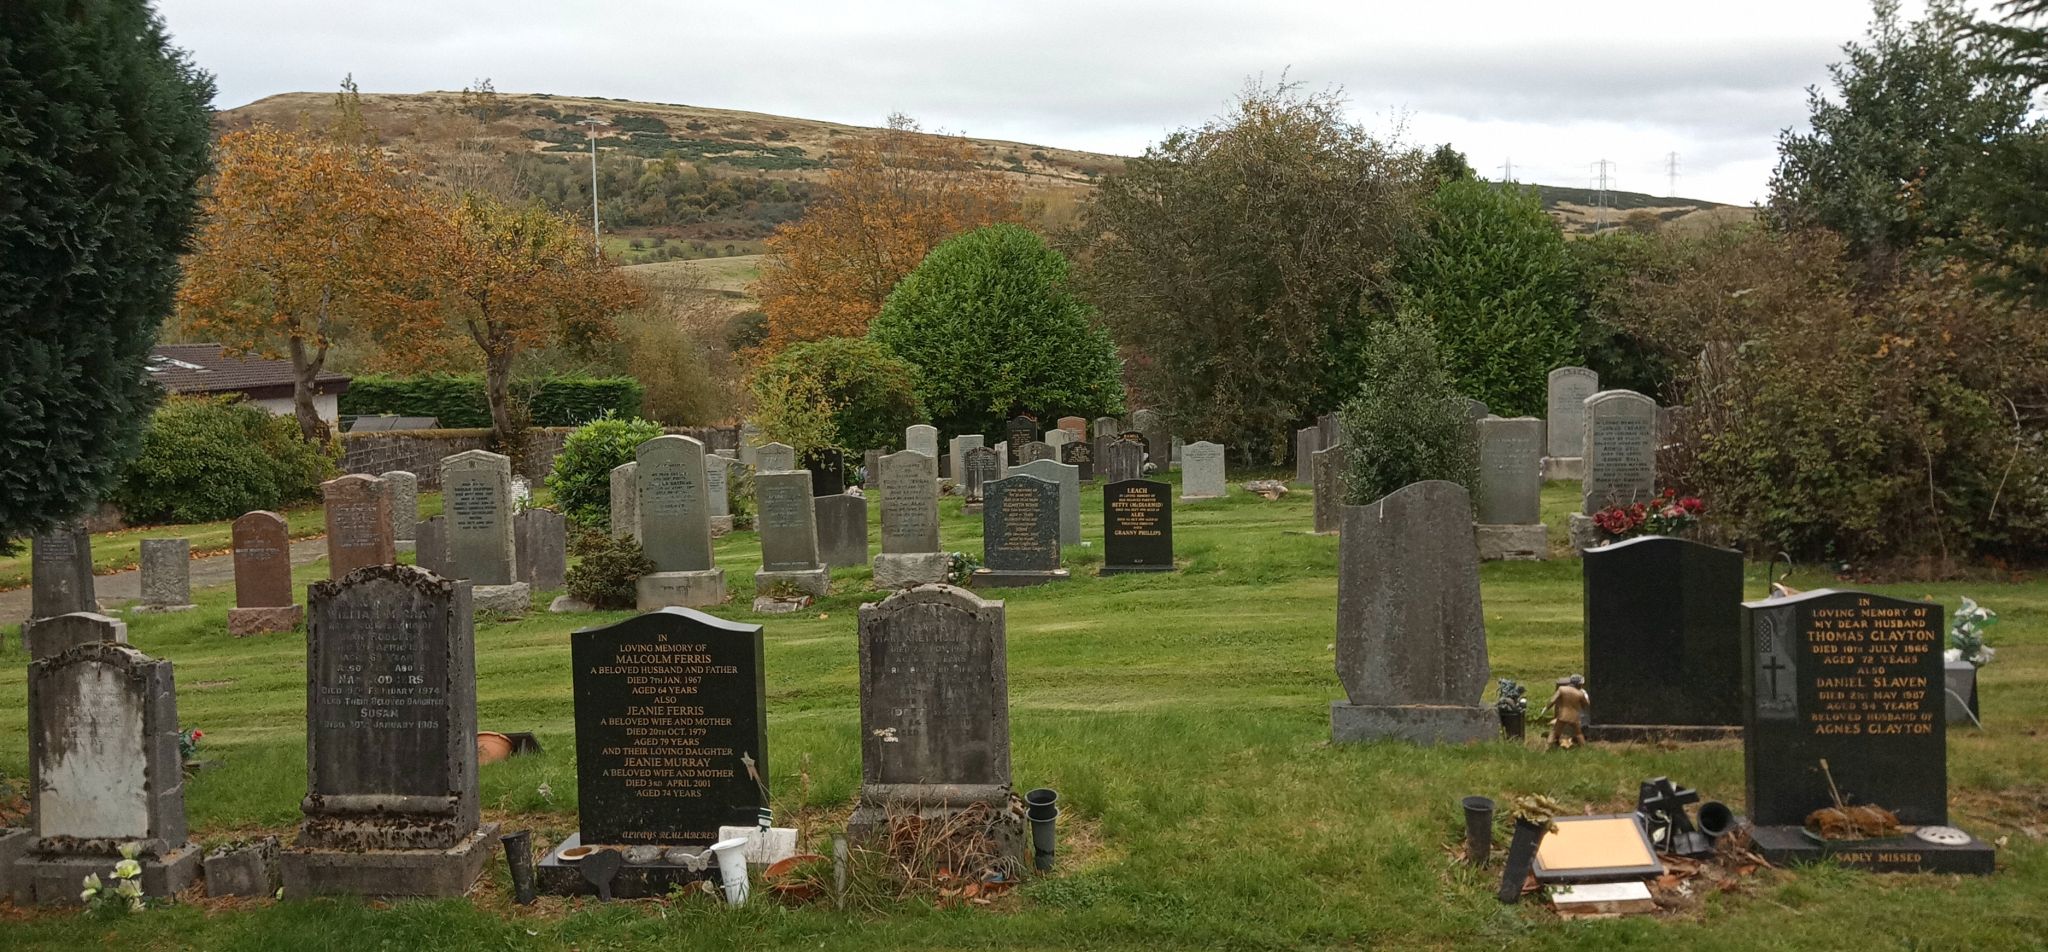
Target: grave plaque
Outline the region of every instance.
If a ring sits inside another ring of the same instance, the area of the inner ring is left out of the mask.
[[[466,578],[479,586],[498,586],[514,584],[516,541],[510,502],[511,470],[509,457],[481,450],[471,450],[449,456],[440,462],[445,526],[445,558],[456,578]]]
[[[1583,406],[1585,467],[1583,513],[1590,515],[1609,505],[1647,502],[1654,496],[1656,475],[1655,402],[1647,397],[1627,390],[1605,391],[1588,398]]]
[[[1081,483],[1091,483],[1095,481],[1094,470],[1094,445],[1084,440],[1071,441],[1060,448],[1061,455],[1060,462],[1076,467],[1078,478]]]
[[[797,455],[793,447],[777,442],[771,442],[757,448],[757,472],[787,471],[796,469]]]
[[[1742,559],[1740,552],[1670,537],[1641,537],[1584,552],[1584,666],[1589,691],[1597,700],[1586,736],[1595,740],[1698,739],[1733,736],[1741,725],[1742,693],[1741,637]]]
[[[922,453],[936,461],[938,457],[938,431],[936,427],[925,424],[917,424],[906,428],[904,448],[916,452]]]
[[[524,509],[514,517],[514,523],[519,580],[528,584],[535,591],[561,590],[566,584],[566,522],[563,514],[548,509]]]
[[[1990,873],[1992,848],[1964,834],[1951,844],[1909,834],[1878,839],[1814,841],[1800,830],[1811,813],[1833,806],[1836,791],[1847,804],[1885,807],[1907,826],[1944,827],[1949,824],[1943,662],[1946,620],[1941,605],[1853,591],[1817,590],[1792,597],[1743,603],[1743,674],[1748,702],[1744,715],[1744,757],[1748,807],[1761,853],[1774,862],[1830,857],[1840,863],[1880,871],[1927,869],[1949,872]]]
[[[1091,431],[1097,438],[1108,437],[1113,438],[1124,429],[1122,423],[1117,417],[1109,416],[1096,417],[1093,422]]]
[[[615,538],[639,537],[637,486],[637,462],[629,462],[614,468],[610,473],[610,505],[609,526],[610,534]]]
[[[606,627],[577,630],[571,634],[580,842],[591,845],[651,845],[699,850],[716,840],[720,825],[755,826],[768,801],[767,723],[762,626],[732,622],[683,608],[663,608]]]
[[[1559,367],[1549,372],[1547,382],[1547,412],[1548,456],[1570,458],[1583,456],[1584,417],[1584,401],[1600,391],[1598,373],[1583,367]]]
[[[1018,415],[1008,421],[1005,429],[1007,445],[1009,449],[1008,463],[1014,466],[1030,461],[1023,455],[1027,445],[1037,440],[1038,427],[1035,418],[1028,415]]]
[[[1544,421],[1524,417],[1511,419],[1483,419],[1476,422],[1479,438],[1479,491],[1477,521],[1485,525],[1531,525],[1540,523],[1541,458],[1543,454]]]
[[[342,578],[359,568],[395,563],[395,547],[390,531],[388,486],[379,478],[353,473],[322,484],[324,503],[330,578]]]
[[[1016,474],[1030,475],[1055,483],[1059,489],[1059,513],[1060,545],[1065,546],[1081,544],[1079,484],[1078,468],[1048,459],[1032,461],[1015,470]]]
[[[935,584],[895,593],[883,602],[861,605],[859,630],[863,801],[944,796],[943,788],[974,788],[975,800],[1005,795],[1011,779],[1007,702],[1004,609],[1001,601],[986,601],[963,589]]]
[[[139,549],[141,601],[139,610],[151,612],[172,612],[192,609],[189,574],[190,554],[189,540],[181,538],[141,540]]]
[[[1296,468],[1294,482],[1302,484],[1313,484],[1313,454],[1322,448],[1319,429],[1313,426],[1301,428],[1296,431],[1294,443]]]
[[[231,525],[231,535],[237,608],[253,609],[262,608],[293,607],[290,542],[287,521],[277,513],[259,510],[244,514]]]
[[[1049,458],[1058,459],[1060,449],[1066,444],[1072,440],[1072,435],[1067,430],[1056,428],[1045,431],[1042,438],[1043,442],[1052,448],[1052,453]]]
[[[1019,454],[1021,464],[1029,463],[1043,460],[1055,460],[1055,449],[1046,442],[1034,440],[1023,445]]]
[[[772,572],[813,571],[819,567],[815,526],[815,508],[810,483],[811,474],[804,471],[763,472],[755,481],[759,509],[758,522],[764,570]]]
[[[743,422],[739,430],[739,440],[736,459],[747,465],[759,469],[758,448],[763,434],[759,427],[751,421]]]
[[[724,575],[714,565],[704,445],[682,435],[666,435],[643,442],[637,449],[635,477],[639,535],[644,552],[656,564],[656,572],[641,577],[637,586],[637,605],[644,610],[674,605],[699,606],[719,604],[725,600]]]
[[[444,515],[437,515],[420,521],[417,526],[414,564],[441,576],[451,578],[456,576],[446,563],[445,520]]]
[[[1141,479],[1143,475],[1144,450],[1140,444],[1123,440],[1116,440],[1107,445],[1102,457],[1101,478],[1107,482],[1120,482]]]
[[[1326,413],[1317,418],[1316,426],[1318,433],[1318,439],[1319,449],[1337,446],[1342,442],[1342,423],[1340,415],[1335,413]]]
[[[75,612],[40,620],[24,627],[25,649],[32,660],[52,657],[78,645],[105,642],[128,644],[127,624],[123,621],[94,612]]]
[[[1110,575],[1132,572],[1169,572],[1174,570],[1172,535],[1171,488],[1169,484],[1144,480],[1134,480],[1110,484],[1104,488],[1104,562],[1099,574]]]
[[[496,824],[479,824],[471,582],[439,577],[414,566],[379,565],[309,586],[306,678],[308,785],[297,842],[283,857],[284,886],[289,895],[455,896],[466,893],[495,845]]]
[[[841,494],[815,497],[814,504],[819,542],[819,557],[830,569],[866,564],[868,555],[868,501],[865,497]]]
[[[82,522],[72,520],[33,536],[31,546],[31,620],[75,612],[98,610],[92,566],[90,535]]]
[[[994,586],[1030,585],[1068,576],[1060,566],[1059,485],[1030,475],[1016,474],[986,485],[984,508],[984,567],[975,572],[975,585]]]
[[[1342,509],[1345,504],[1345,470],[1348,461],[1345,448],[1340,444],[1313,453],[1313,530],[1315,534],[1328,534],[1340,531]]]
[[[729,532],[732,528],[732,519],[730,507],[730,467],[736,465],[738,461],[719,455],[714,454],[705,456],[707,497],[711,522],[714,532]]]
[[[415,541],[415,528],[418,521],[417,476],[409,471],[398,470],[383,473],[380,477],[387,484],[390,500],[392,535],[397,543],[407,543]]]
[[[883,458],[880,472],[882,547],[872,566],[875,587],[888,589],[946,580],[951,558],[939,550],[938,496],[932,460],[915,451],[904,451]],[[992,459],[994,453],[975,449],[983,458]],[[978,480],[973,488],[978,491],[982,485]]]
[[[1226,495],[1226,472],[1224,446],[1206,441],[1185,445],[1182,455],[1183,487],[1182,497],[1188,499],[1221,497]]]

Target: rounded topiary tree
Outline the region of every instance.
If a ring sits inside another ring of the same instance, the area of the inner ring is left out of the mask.
[[[0,5],[0,267],[0,439],[0,541],[81,513],[104,494],[136,449],[156,393],[144,367],[159,325],[172,308],[179,259],[192,233],[198,181],[208,165],[212,79],[169,44],[163,25],[143,0],[12,0]]]
[[[1345,502],[1364,506],[1408,484],[1425,480],[1447,480],[1474,490],[1477,473],[1477,452],[1467,408],[1440,356],[1432,328],[1420,319],[1406,316],[1372,327],[1363,343],[1361,358],[1363,382],[1358,393],[1341,408],[1345,468]]]
[[[565,516],[576,525],[601,531],[608,528],[610,513],[610,473],[616,467],[635,460],[639,444],[664,434],[661,424],[649,420],[617,418],[608,413],[572,431],[567,437],[546,480]]]
[[[1068,261],[1036,234],[1018,225],[1002,224],[971,231],[940,244],[898,284],[870,326],[869,336],[917,369],[916,391],[931,422],[944,434],[998,433],[1002,421],[1017,409],[1033,410],[1045,421],[1068,415],[1089,417],[1122,412],[1121,367],[1108,333],[1094,323],[1092,309],[1067,289]]]
[[[915,388],[916,370],[877,341],[861,338],[828,338],[791,345],[755,369],[748,385],[758,407],[776,405],[776,396],[793,392],[814,393],[830,406],[830,445],[850,451],[899,446],[905,428],[921,421],[922,412]],[[764,431],[780,439],[765,421]]]

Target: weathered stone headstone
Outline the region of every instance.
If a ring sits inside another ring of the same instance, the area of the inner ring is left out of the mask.
[[[819,558],[829,568],[841,568],[866,564],[869,545],[868,517],[868,499],[864,496],[839,494],[814,498],[815,518],[818,532]]]
[[[1058,485],[1060,545],[1065,546],[1081,544],[1079,484],[1077,467],[1047,459],[1030,462],[1014,470],[1014,474],[1031,475]]]
[[[1150,409],[1140,409],[1131,414],[1131,428],[1144,434],[1147,450],[1159,472],[1164,473],[1170,466],[1173,437],[1163,413]]]
[[[1629,390],[1606,391],[1587,398],[1583,406],[1585,456],[1584,513],[1590,515],[1609,505],[1648,501],[1654,496],[1656,474],[1655,401]]]
[[[793,447],[777,442],[772,442],[756,448],[757,461],[755,465],[758,473],[793,470],[797,468],[797,455]]]
[[[1547,424],[1548,456],[1558,458],[1578,458],[1583,456],[1584,402],[1600,390],[1598,373],[1582,367],[1558,367],[1549,372],[1547,380]]]
[[[1471,523],[1468,492],[1453,482],[1432,480],[1410,484],[1366,506],[1343,506],[1338,584],[1336,668],[1349,700],[1331,704],[1332,736],[1337,743],[1393,738],[1425,743],[1476,741],[1498,736],[1499,724],[1493,709],[1480,701],[1490,677],[1475,544],[1470,533],[1457,528]]]
[[[1319,416],[1316,425],[1318,432],[1318,439],[1319,449],[1325,449],[1342,444],[1342,423],[1340,415],[1335,413],[1327,413]]]
[[[1345,504],[1346,486],[1347,451],[1340,443],[1313,453],[1313,530],[1315,534],[1327,534],[1341,531],[1342,511]]]
[[[1060,447],[1060,462],[1076,467],[1079,480],[1083,484],[1095,482],[1093,444],[1084,440],[1071,441]]]
[[[836,495],[843,492],[847,484],[843,453],[837,449],[824,448],[813,450],[805,454],[803,460],[804,468],[812,474],[811,489],[814,496]]]
[[[179,729],[172,663],[154,659],[125,644],[101,641],[76,645],[57,654],[32,661],[28,674],[29,774],[27,786],[33,837],[12,871],[20,896],[44,905],[77,905],[84,876],[97,873],[110,888],[109,872],[121,859],[119,848],[127,843],[140,847],[141,887],[146,896],[168,898],[193,883],[200,864],[200,850],[189,841],[183,798],[183,773],[177,741]]]
[[[297,841],[282,857],[286,895],[459,896],[467,892],[496,845],[496,824],[480,824],[476,754],[475,675],[470,581],[437,577],[414,566],[381,565],[309,586],[306,670],[308,787]]]
[[[1112,483],[1143,478],[1144,451],[1141,444],[1122,440],[1116,440],[1107,444],[1102,455],[1100,465],[1100,479]]]
[[[1060,451],[1072,439],[1071,434],[1062,429],[1056,428],[1044,432],[1042,442],[1052,449],[1048,458],[1056,460],[1060,458]]]
[[[566,523],[564,514],[550,510],[529,508],[521,511],[514,518],[514,530],[520,579],[535,591],[561,590],[566,584]]]
[[[1548,536],[1540,516],[1541,464],[1544,448],[1544,422],[1531,417],[1508,419],[1488,418],[1475,421],[1479,459],[1476,539],[1482,560],[1516,559],[1533,561],[1548,556]]]
[[[963,510],[969,514],[980,512],[984,503],[986,487],[1001,477],[1001,455],[996,449],[980,446],[968,448],[965,455],[966,473]]]
[[[985,445],[985,438],[980,434],[966,434],[952,438],[949,442],[949,449],[951,478],[964,487],[968,479],[967,456],[968,451]],[[878,467],[870,472],[879,472]]]
[[[444,515],[437,515],[420,521],[417,526],[414,564],[443,577],[451,578],[456,576],[446,560],[446,524]]]
[[[1225,452],[1223,445],[1201,441],[1184,446],[1182,459],[1183,485],[1182,498],[1189,499],[1222,497],[1227,494]]]
[[[472,604],[476,609],[514,616],[524,614],[530,603],[531,587],[519,578],[520,570],[516,563],[517,545],[511,499],[512,479],[510,458],[483,450],[471,450],[445,457],[440,463],[446,538],[444,560],[454,577],[472,581]]]
[[[25,630],[26,648],[31,660],[52,657],[80,644],[107,643],[128,644],[127,624],[123,621],[94,612],[75,612],[39,620]]]
[[[1094,419],[1091,426],[1091,433],[1098,437],[1109,437],[1113,438],[1125,428],[1119,418],[1111,416],[1101,416]]]
[[[978,587],[1006,587],[1030,585],[1069,577],[1061,565],[1059,484],[1020,473],[986,484],[983,518],[984,566],[975,572],[971,583]]]
[[[939,455],[939,435],[936,427],[925,424],[917,424],[906,428],[904,449],[922,453],[936,461]]]
[[[882,549],[872,562],[873,581],[876,588],[891,589],[945,580],[950,564],[949,556],[939,550],[938,500],[933,460],[916,451],[908,450],[884,457],[880,470]],[[989,458],[994,455],[977,447],[970,455]],[[986,485],[976,479],[974,489]]]
[[[738,460],[752,468],[761,469],[758,457],[758,448],[761,442],[762,430],[750,420],[742,423],[739,433]]]
[[[31,620],[83,611],[97,611],[90,534],[81,521],[71,521],[34,535],[31,542]]]
[[[1046,442],[1034,440],[1023,445],[1019,455],[1021,464],[1044,460],[1056,460],[1055,448]]]
[[[1823,859],[1872,871],[1993,872],[1993,848],[1963,833],[1935,838],[1910,834],[1853,840],[1813,840],[1803,831],[1809,814],[1835,806],[1836,792],[1846,804],[1883,807],[1908,826],[1946,828],[1949,822],[1943,665],[1945,618],[1941,605],[1853,591],[1816,590],[1792,597],[1743,603],[1743,673],[1748,701],[1744,716],[1744,757],[1748,810],[1758,851],[1775,864]]]
[[[1475,422],[1490,416],[1490,409],[1485,402],[1472,398],[1460,398],[1468,420]]]
[[[1037,440],[1038,429],[1036,419],[1028,415],[1018,415],[1008,420],[1005,427],[1006,443],[1009,450],[1007,461],[1012,467],[1029,461],[1023,455],[1026,446]]]
[[[879,471],[880,460],[888,451],[884,449],[872,448],[863,451],[863,460],[862,469],[866,479],[863,485],[872,485]]]
[[[396,470],[383,473],[379,476],[387,485],[390,498],[391,524],[391,533],[398,548],[409,548],[416,538],[415,528],[419,518],[418,504],[417,475],[408,471]]]
[[[1170,572],[1175,570],[1172,537],[1171,487],[1167,483],[1144,480],[1133,480],[1108,484],[1104,490],[1104,562],[1098,574],[1109,575],[1133,572]]]
[[[855,841],[869,841],[887,832],[889,816],[916,813],[933,822],[973,804],[985,804],[1005,825],[997,840],[1018,847],[1021,824],[1010,812],[1011,776],[1004,602],[984,600],[965,590],[944,585],[927,585],[893,594],[881,602],[861,605],[859,625],[862,788],[848,831]]]
[[[731,467],[740,465],[737,460],[713,453],[706,456],[706,483],[711,527],[714,537],[726,535],[733,530],[733,519],[730,506]]]
[[[1585,735],[1595,740],[1704,739],[1733,736],[1741,725],[1743,656],[1741,650],[1742,555],[1737,551],[1670,537],[1640,537],[1584,553],[1584,668],[1590,693],[1598,699]]]
[[[380,479],[362,474],[350,474],[322,483],[324,503],[330,578],[341,578],[362,567],[395,563],[395,548],[390,529],[388,486]]]
[[[228,629],[231,635],[242,636],[293,630],[302,619],[302,608],[294,603],[290,541],[287,521],[277,513],[258,510],[244,514],[232,523],[231,532],[236,598],[236,607],[228,612]]]
[[[609,528],[611,536],[615,538],[638,537],[637,462],[629,462],[614,468],[610,473],[610,505]]]
[[[820,598],[829,592],[829,573],[819,557],[810,471],[763,472],[754,479],[758,511],[756,522],[762,550],[762,567],[755,575],[756,597],[781,597],[786,589]]]
[[[1672,444],[1681,438],[1690,419],[1690,409],[1684,406],[1661,406],[1657,408],[1656,425],[1656,439],[1660,447]]]
[[[1313,454],[1321,449],[1320,432],[1317,427],[1312,426],[1296,429],[1294,442],[1295,460],[1295,483],[1313,484]]]
[[[196,607],[191,601],[189,570],[190,564],[189,540],[183,538],[141,539],[139,552],[141,601],[138,610],[146,612],[176,612],[190,610]]]
[[[1055,424],[1059,429],[1066,431],[1069,435],[1069,442],[1086,442],[1089,436],[1088,421],[1084,418],[1076,416],[1066,416],[1058,419]]]
[[[672,606],[606,626],[571,633],[579,830],[563,841],[538,865],[540,885],[549,893],[594,893],[573,862],[561,860],[561,851],[586,845],[652,849],[653,862],[626,861],[611,882],[611,894],[622,899],[662,895],[672,886],[702,878],[703,873],[661,858],[671,850],[699,853],[718,838],[721,826],[754,826],[769,804],[766,699],[762,628]]]
[[[1123,442],[1131,443],[1139,446],[1144,454],[1144,461],[1149,464],[1155,464],[1160,461],[1154,458],[1153,449],[1147,436],[1141,431],[1133,429],[1124,431],[1119,437]]]
[[[644,552],[655,563],[656,571],[640,578],[637,593],[639,608],[648,610],[671,606],[698,607],[720,604],[725,600],[725,574],[715,566],[711,543],[710,512],[704,448],[698,440],[678,435],[666,435],[643,442],[637,449],[636,490],[639,534]]]

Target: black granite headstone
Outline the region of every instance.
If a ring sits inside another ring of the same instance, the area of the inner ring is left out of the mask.
[[[1038,439],[1037,421],[1030,416],[1021,414],[1007,421],[1005,432],[1007,440],[1010,466],[1020,465],[1028,461],[1023,455],[1026,445]]]
[[[1110,575],[1131,572],[1169,572],[1174,570],[1172,534],[1172,487],[1166,483],[1144,480],[1131,480],[1109,484],[1104,490],[1104,562],[1099,574]]]
[[[975,573],[974,585],[1027,585],[1067,576],[1060,566],[1060,496],[1058,484],[1029,475],[1017,474],[984,485],[984,567]]]
[[[1094,481],[1094,449],[1092,444],[1083,440],[1077,440],[1063,445],[1059,448],[1060,462],[1077,467],[1079,482],[1090,483]]]
[[[1583,558],[1584,662],[1589,691],[1598,699],[1587,735],[1595,739],[1636,739],[1659,735],[1702,739],[1735,734],[1741,725],[1742,693],[1741,613],[1742,559],[1740,552],[1671,537],[1642,537],[1586,551]]]
[[[762,626],[730,622],[689,609],[670,607],[604,627],[577,630],[571,635],[581,844],[703,848],[716,840],[720,825],[754,826],[768,801]]]
[[[1152,452],[1149,440],[1143,432],[1136,430],[1128,430],[1120,434],[1120,439],[1125,442],[1136,443],[1143,449],[1147,457],[1147,462],[1151,462],[1149,458]]]
[[[835,449],[816,449],[806,453],[803,460],[804,467],[812,473],[812,496],[823,496],[836,495],[844,491],[846,480],[844,453]]]

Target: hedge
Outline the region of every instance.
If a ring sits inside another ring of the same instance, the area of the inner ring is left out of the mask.
[[[436,374],[413,377],[357,376],[339,400],[339,412],[345,416],[397,415],[437,418],[442,428],[487,428],[492,426],[481,374]],[[577,426],[610,412],[621,417],[639,416],[645,389],[632,377],[563,376],[513,381],[514,394],[525,399],[533,426]]]

